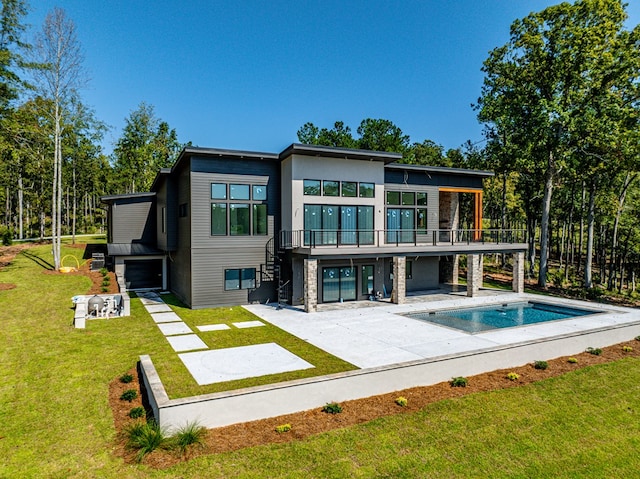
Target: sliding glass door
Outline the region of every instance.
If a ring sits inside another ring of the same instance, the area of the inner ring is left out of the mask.
[[[324,303],[335,302],[342,300],[356,300],[356,269],[352,267],[328,267],[323,269],[322,278],[322,300]]]

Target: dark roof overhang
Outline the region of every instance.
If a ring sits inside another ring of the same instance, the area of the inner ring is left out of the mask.
[[[157,196],[155,192],[143,192],[139,193],[135,193],[116,195],[107,195],[100,197],[101,202],[106,203],[111,203],[118,200],[136,199],[140,198],[151,197]]]
[[[486,170],[479,170],[447,167],[443,167],[423,165],[417,165],[396,163],[393,163],[385,165],[385,169],[403,170],[412,171],[421,171],[429,173],[446,174],[452,174],[469,176],[492,177],[494,176],[494,172]]]
[[[386,164],[398,161],[402,159],[402,155],[399,153],[343,148],[315,145],[307,145],[294,143],[279,154],[280,161],[294,154],[305,156],[310,156],[336,158],[372,161],[380,161]]]

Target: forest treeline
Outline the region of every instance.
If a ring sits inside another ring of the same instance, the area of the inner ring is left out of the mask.
[[[640,264],[640,26],[628,28],[625,6],[620,0],[583,0],[550,7],[512,22],[509,42],[492,50],[482,66],[484,80],[473,108],[484,129],[484,139],[447,150],[432,140],[415,142],[390,120],[365,118],[354,132],[340,120],[325,128],[307,122],[296,132],[301,143],[400,152],[405,163],[493,170],[496,175],[485,182],[484,207],[485,228],[526,229],[528,244],[528,273],[542,285],[575,286],[592,292],[599,288],[633,291]],[[105,217],[98,200],[104,194],[133,193],[147,190],[159,168],[171,166],[183,146],[168,123],[156,117],[152,106],[142,102],[129,116],[111,155],[105,155],[101,147],[107,128],[80,97],[85,77],[74,24],[61,9],[53,9],[36,37],[27,40],[23,20],[26,10],[25,0],[2,0],[0,31],[0,200],[4,208],[0,223],[4,239],[105,231]],[[63,37],[69,47],[62,53],[50,47]]]

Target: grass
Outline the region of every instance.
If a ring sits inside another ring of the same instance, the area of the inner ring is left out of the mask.
[[[640,359],[633,358],[584,369],[527,386],[476,394],[432,404],[417,413],[401,414],[311,437],[302,441],[251,448],[229,453],[203,456],[165,470],[153,470],[143,465],[128,465],[112,454],[115,432],[107,397],[107,384],[135,364],[140,354],[164,355],[170,347],[147,315],[134,313],[133,317],[91,321],[87,330],[73,330],[70,298],[89,289],[89,280],[76,275],[43,275],[41,263],[52,260],[48,246],[31,249],[31,255],[20,254],[12,265],[0,271],[0,282],[16,283],[17,288],[0,293],[0,477],[51,478],[165,478],[182,477],[241,478],[390,477],[399,478],[484,477],[558,477],[562,478],[635,477],[640,466]],[[185,319],[192,324],[200,320],[212,321],[218,310],[210,310],[210,317],[197,319],[198,315]],[[64,249],[64,253],[82,255],[82,249]],[[139,301],[133,301],[133,308],[141,308]]]
[[[167,344],[162,353],[157,353],[150,356],[171,399],[223,391],[334,373],[356,369],[356,367],[268,323],[261,327],[238,329],[232,323],[258,320],[256,316],[241,307],[192,310],[183,305],[175,296],[169,294],[161,297],[207,345],[211,349],[218,349],[268,343],[274,342],[313,365],[314,368],[249,378],[203,386],[197,384],[175,352]],[[152,324],[151,318],[138,301],[132,301],[132,315]],[[231,328],[223,331],[199,332],[197,326],[207,324],[226,324]]]

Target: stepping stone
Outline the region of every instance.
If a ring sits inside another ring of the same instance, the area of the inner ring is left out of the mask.
[[[249,321],[231,323],[236,327],[242,329],[248,328],[265,326],[264,322],[259,321],[255,320],[257,321]]]
[[[268,343],[255,345],[187,353],[183,353],[178,355],[199,385],[203,385],[233,380],[291,371],[313,368],[314,366],[275,343]]]
[[[166,336],[185,334],[194,332],[183,322],[173,322],[171,323],[157,324],[162,333]]]
[[[172,312],[172,310],[168,305],[164,304],[154,304],[152,305],[145,305],[145,309],[150,313],[171,312]]]
[[[143,305],[151,305],[164,304],[164,302],[159,296],[151,297],[144,297],[144,296],[139,298]]]
[[[182,322],[181,318],[174,312],[164,312],[158,313],[151,314],[153,320],[157,323]]]
[[[213,324],[211,325],[207,325],[197,326],[198,330],[202,332],[215,331],[223,330],[227,330],[231,329],[228,325],[224,324]]]
[[[208,347],[197,335],[193,334],[186,334],[188,335],[172,336],[166,338],[172,347],[176,352],[188,351],[200,349],[208,349]]]

